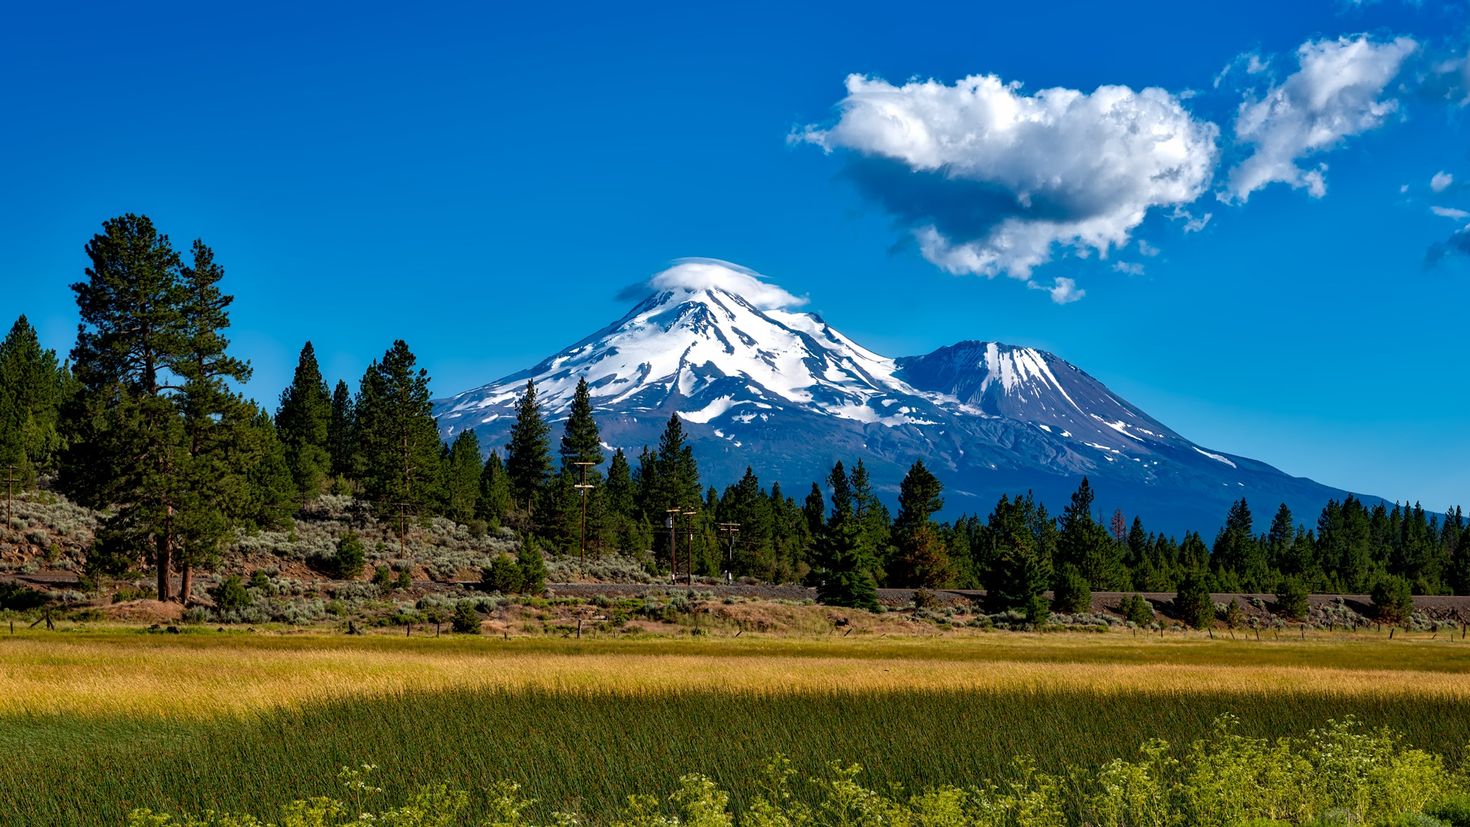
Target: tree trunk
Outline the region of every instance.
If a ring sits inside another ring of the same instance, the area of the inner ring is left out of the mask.
[[[156,546],[155,563],[157,574],[157,583],[158,601],[165,602],[171,599],[171,590],[170,571],[172,559],[172,547],[171,538],[167,533],[159,535],[156,539]]]
[[[181,578],[180,601],[185,608],[188,608],[191,596],[192,578],[192,567],[190,563],[186,561],[181,563]]]

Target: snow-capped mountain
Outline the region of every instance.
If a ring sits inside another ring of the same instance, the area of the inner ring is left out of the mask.
[[[992,342],[963,341],[922,356],[893,359],[876,354],[843,335],[817,315],[796,309],[804,302],[742,268],[711,260],[684,260],[650,280],[647,295],[620,319],[531,368],[435,403],[435,414],[447,439],[464,429],[475,429],[486,449],[504,447],[524,383],[534,381],[546,415],[554,422],[564,419],[579,378],[588,382],[605,442],[634,456],[643,444],[654,445],[670,413],[677,412],[686,424],[706,483],[724,487],[751,465],[765,481],[780,481],[789,494],[801,494],[837,460],[865,460],[881,490],[894,491],[907,465],[920,458],[946,481],[949,511],[987,511],[999,494],[1032,490],[1050,505],[1062,505],[1082,475],[1091,475],[1103,510],[1119,507],[1159,527],[1210,529],[1219,524],[1230,501],[1244,495],[1264,509],[1284,500],[1305,519],[1342,492],[1287,475],[1265,464],[1196,445],[1116,395],[1081,369],[1047,352]]]

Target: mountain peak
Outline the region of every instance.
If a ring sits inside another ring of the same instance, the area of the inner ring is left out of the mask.
[[[1205,527],[1237,496],[1312,508],[1340,492],[1288,476],[1265,464],[1197,446],[1114,393],[1080,368],[1038,348],[979,340],[962,341],[920,356],[891,359],[860,346],[816,315],[798,309],[806,302],[747,268],[714,259],[682,259],[624,295],[639,301],[623,317],[532,367],[435,404],[435,414],[446,437],[470,428],[480,432],[484,444],[502,444],[515,417],[515,402],[528,380],[535,383],[544,412],[554,421],[565,416],[579,380],[587,380],[605,444],[636,452],[640,445],[653,444],[671,413],[683,418],[702,467],[717,482],[736,478],[758,451],[760,469],[782,483],[800,486],[825,476],[834,461],[864,458],[878,487],[892,492],[907,466],[920,457],[951,487],[957,503],[1031,488],[1053,507],[1065,502],[1082,474],[1094,476],[1131,508],[1183,527]]]
[[[740,265],[714,258],[684,258],[677,260],[668,268],[656,274],[646,282],[644,288],[657,294],[668,293],[673,297],[696,296],[720,293],[739,297],[754,308],[761,310],[790,309],[806,305],[806,298],[796,296],[770,281],[754,270]]]

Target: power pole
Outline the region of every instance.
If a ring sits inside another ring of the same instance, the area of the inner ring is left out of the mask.
[[[677,528],[676,517],[681,511],[677,506],[668,508],[665,523],[665,527],[670,536],[671,572],[671,581],[677,583],[677,557],[676,546]]]
[[[587,469],[595,463],[585,461],[571,463],[580,467],[580,483],[574,486],[579,491],[581,500],[580,545],[579,571],[585,578],[586,534],[587,497],[589,491],[593,486],[586,481]]]
[[[733,564],[733,555],[736,538],[740,531],[741,525],[739,522],[722,522],[717,524],[717,530],[722,534],[727,534],[729,537],[729,543],[727,555],[727,564]]]
[[[686,567],[686,583],[692,586],[693,549],[694,533],[693,519],[696,514],[695,510],[686,510],[682,512],[687,519],[688,541],[686,545],[686,556],[688,565]]]

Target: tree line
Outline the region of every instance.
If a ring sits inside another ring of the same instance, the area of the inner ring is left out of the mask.
[[[238,530],[281,526],[327,490],[353,495],[402,534],[426,517],[443,516],[484,532],[506,527],[560,554],[627,555],[666,575],[740,578],[814,585],[825,602],[873,607],[877,588],[984,588],[996,609],[1084,611],[1093,591],[1366,592],[1387,578],[1413,592],[1470,594],[1470,536],[1459,508],[1441,517],[1419,507],[1368,505],[1353,497],[1328,503],[1310,528],[1282,504],[1261,533],[1244,498],[1234,504],[1212,543],[1193,531],[1176,540],[1118,512],[1107,521],[1093,513],[1094,495],[1086,478],[1056,518],[1028,492],[1001,498],[989,513],[939,521],[944,487],[921,460],[913,463],[899,486],[895,514],[881,500],[862,461],[840,462],[799,500],[774,483],[767,488],[752,469],[722,490],[705,485],[679,415],[672,414],[656,446],[644,446],[635,458],[603,447],[587,382],[579,381],[557,442],[530,381],[521,392],[507,445],[483,446],[472,429],[442,439],[432,414],[430,378],[401,339],[368,366],[354,390],[342,379],[329,388],[309,341],[272,414],[234,389],[252,375],[227,338],[231,297],[219,288],[224,272],[202,240],[193,242],[186,259],[145,216],[125,215],[107,221],[86,246],[86,277],[73,285],[81,321],[68,361],[43,348],[24,315],[0,344],[0,467],[24,486],[48,476],[58,490],[105,515],[88,564],[101,573],[152,566],[160,599],[188,598],[194,571],[215,565],[226,542]]]

